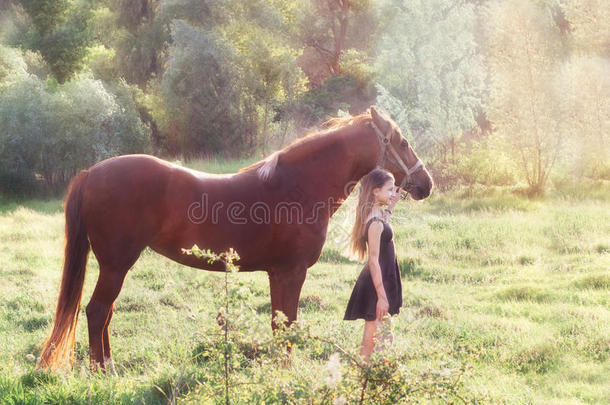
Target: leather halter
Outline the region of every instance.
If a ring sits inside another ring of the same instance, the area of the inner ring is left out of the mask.
[[[395,165],[402,168],[405,174],[402,182],[400,186],[402,189],[411,180],[411,176],[418,171],[424,168],[423,164],[419,158],[413,167],[408,168],[405,161],[400,156],[392,145],[391,142],[393,131],[391,126],[386,134],[383,134],[379,128],[371,121],[370,123],[378,137],[380,143],[381,151],[376,167],[384,168],[384,164],[386,157],[388,145],[393,156],[387,156],[388,160]]]

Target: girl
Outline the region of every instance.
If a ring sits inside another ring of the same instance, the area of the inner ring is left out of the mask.
[[[402,290],[400,274],[393,241],[393,231],[387,219],[397,201],[401,198],[401,192],[394,185],[394,176],[384,169],[375,168],[361,179],[356,218],[351,237],[351,248],[358,256],[359,260],[363,260],[367,253],[368,244],[368,259],[355,284],[345,312],[344,320],[364,319],[365,323],[360,353],[366,363],[373,349],[380,350],[393,343],[389,315],[398,314],[402,303]],[[379,327],[382,331],[382,335],[377,341],[379,347],[375,347],[376,332]],[[387,209],[381,210],[383,205],[387,205]]]

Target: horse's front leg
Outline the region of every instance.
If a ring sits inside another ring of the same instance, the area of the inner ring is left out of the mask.
[[[306,277],[307,268],[304,264],[292,267],[276,268],[268,272],[270,284],[271,304],[272,313],[271,324],[274,335],[279,326],[276,321],[277,316],[276,311],[282,311],[287,318],[284,323],[288,328],[297,318],[297,314],[301,289]],[[291,351],[291,346],[287,345],[287,354],[290,355]]]

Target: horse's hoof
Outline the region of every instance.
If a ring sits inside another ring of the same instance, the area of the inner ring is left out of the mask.
[[[117,377],[118,377],[118,374],[116,370],[114,362],[112,358],[106,358],[104,364],[105,362],[105,369],[106,373],[112,376]]]

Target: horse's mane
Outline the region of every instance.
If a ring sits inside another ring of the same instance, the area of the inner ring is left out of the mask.
[[[337,131],[351,125],[360,123],[364,120],[371,117],[369,113],[365,113],[357,116],[339,117],[335,117],[328,120],[322,124],[323,129],[308,134],[300,138],[295,139],[289,144],[281,149],[274,152],[265,158],[259,161],[238,170],[238,173],[252,171],[256,170],[260,179],[265,181],[272,177],[275,171],[280,156],[288,156],[294,153],[298,153],[311,148],[314,143],[324,145],[330,136]]]

